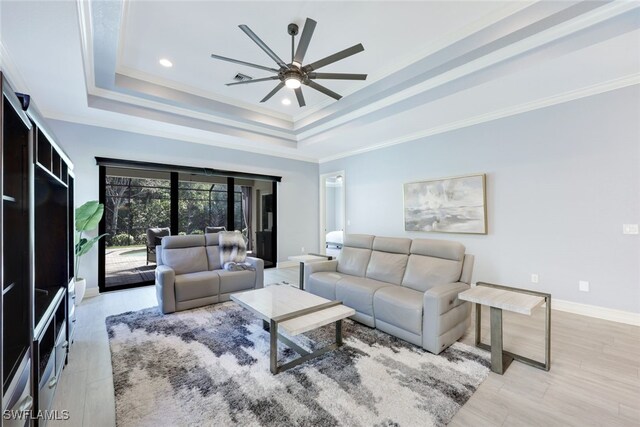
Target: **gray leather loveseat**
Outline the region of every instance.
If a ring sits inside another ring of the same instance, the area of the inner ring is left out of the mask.
[[[470,325],[471,304],[458,299],[457,294],[470,287],[474,256],[465,253],[465,247],[460,243],[442,240],[377,237],[370,235],[346,235],[342,251],[337,260],[307,264],[305,268],[305,291],[333,300],[340,300],[346,305],[356,310],[353,319],[369,326],[374,327],[438,354],[459,339]]]
[[[158,302],[160,308],[163,313],[170,313],[229,300],[230,293],[263,287],[264,273],[264,264],[262,259],[247,257],[246,261],[256,270],[234,271],[223,270],[220,263],[220,254],[218,233],[201,235],[170,236],[162,238],[161,245],[156,248],[157,256],[157,267],[155,273],[155,283]]]

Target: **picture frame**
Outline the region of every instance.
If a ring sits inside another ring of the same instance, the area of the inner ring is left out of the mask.
[[[486,180],[486,174],[474,174],[405,183],[403,187],[403,207],[405,231],[474,234],[487,235]]]

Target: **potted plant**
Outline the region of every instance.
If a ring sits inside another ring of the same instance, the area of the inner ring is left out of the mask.
[[[104,213],[104,205],[96,201],[90,201],[75,209],[75,220],[76,238],[75,253],[76,257],[75,268],[75,282],[76,304],[80,304],[84,296],[86,288],[86,280],[79,275],[79,262],[81,257],[90,251],[95,244],[107,234],[98,235],[92,238],[83,237],[85,233],[96,229]]]

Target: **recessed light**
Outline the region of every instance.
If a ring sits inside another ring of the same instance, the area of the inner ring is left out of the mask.
[[[283,98],[285,99],[281,99],[283,100],[281,101],[283,105],[289,105],[291,104],[291,100],[287,98]]]
[[[159,60],[160,65],[161,65],[168,68],[173,66],[172,62],[169,60],[165,58],[163,58]]]

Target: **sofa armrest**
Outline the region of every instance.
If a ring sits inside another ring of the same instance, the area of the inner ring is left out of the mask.
[[[264,288],[264,262],[261,258],[247,257],[245,262],[249,264],[255,269],[256,275],[255,284],[254,289]]]
[[[336,272],[337,270],[338,260],[326,260],[328,261],[323,261],[308,263],[305,264],[304,269],[304,283],[308,283],[309,277],[312,274],[318,272]]]
[[[470,320],[471,304],[458,298],[458,294],[471,287],[465,283],[455,282],[436,286],[426,291],[423,298],[423,348],[433,353],[438,354],[460,338],[468,327]]]
[[[175,271],[167,265],[159,265],[155,271],[155,279],[156,293],[159,307],[164,314],[171,313],[176,311],[175,290]]]
[[[424,305],[425,313],[428,312],[440,315],[454,308],[462,303],[464,301],[458,299],[458,294],[470,288],[468,284],[460,282],[459,282],[436,286],[426,291],[424,295]]]
[[[157,245],[155,248],[156,261],[156,265],[158,266],[163,265],[162,258],[162,247],[161,245]]]

